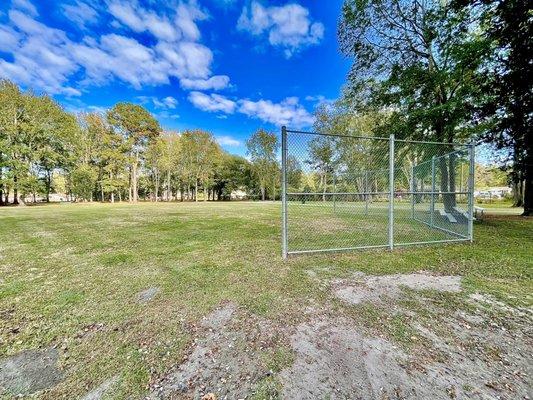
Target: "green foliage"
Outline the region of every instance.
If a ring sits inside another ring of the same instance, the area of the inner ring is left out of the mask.
[[[161,128],[158,121],[142,106],[125,102],[117,103],[117,104],[107,112],[107,119],[114,132],[123,137],[129,155],[128,160],[131,178],[130,183],[130,201],[137,201],[138,197],[138,193],[139,165],[142,161],[143,155],[151,141],[156,139],[161,134]]]
[[[533,139],[533,76],[532,65],[533,43],[533,22],[530,2],[523,0],[455,0],[455,6],[479,17],[481,35],[491,46],[491,52],[487,55],[482,72],[481,90],[484,96],[476,109],[476,119],[483,122],[488,128],[483,133],[483,140],[493,144],[504,156],[501,160],[501,165],[504,169],[509,170],[515,194],[515,206],[524,206],[524,215],[533,214]]]
[[[154,139],[160,134],[161,128],[157,120],[142,106],[131,103],[123,102],[117,104],[107,112],[107,118],[110,124],[117,133],[121,133],[132,146],[136,146],[146,144],[150,139]]]
[[[507,173],[499,168],[492,166],[485,166],[481,164],[475,164],[476,188],[502,187],[507,186],[509,182],[509,178]]]
[[[0,189],[11,189],[14,193],[14,202],[17,203],[19,192],[23,194],[34,194],[38,191],[43,191],[47,197],[51,189],[51,181],[53,169],[66,168],[71,164],[75,140],[78,129],[75,119],[72,115],[64,111],[56,102],[46,95],[36,96],[30,92],[23,93],[14,83],[1,79],[0,84]],[[44,189],[36,185],[40,177],[44,183]]]
[[[197,187],[200,182],[204,189],[204,201],[207,201],[207,187],[212,185],[216,166],[220,163],[222,152],[219,146],[211,133],[200,130],[184,131],[181,138],[182,152],[182,159],[187,170],[189,180]],[[194,200],[198,200],[197,195]]]
[[[262,199],[264,200],[266,195],[266,190],[269,185],[274,193],[279,176],[279,167],[276,158],[277,152],[280,146],[278,138],[274,133],[270,133],[262,129],[258,129],[246,142],[247,150],[254,168],[255,173],[258,179],[260,187]],[[271,196],[275,199],[275,193]]]
[[[92,195],[95,185],[96,185],[97,175],[96,171],[89,165],[80,165],[72,171],[72,191],[79,199],[86,200],[92,200]]]
[[[450,142],[470,136],[473,128],[470,124],[472,117],[472,108],[480,97],[478,69],[488,48],[487,42],[475,34],[476,25],[473,19],[467,12],[453,8],[448,2],[426,2],[422,5],[416,1],[389,0],[373,2],[362,2],[355,0],[348,0],[344,3],[341,23],[339,27],[339,38],[342,51],[347,55],[355,58],[344,99],[356,110],[375,109],[379,110],[386,109],[390,111],[390,118],[383,125],[383,132],[396,134],[399,138],[427,139]]]

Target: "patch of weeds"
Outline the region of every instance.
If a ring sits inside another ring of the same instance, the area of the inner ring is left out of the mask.
[[[254,392],[250,398],[252,400],[277,400],[281,398],[281,390],[282,388],[280,383],[275,377],[271,376],[267,376],[259,381]]]
[[[260,293],[252,299],[246,304],[252,312],[258,315],[263,317],[268,316],[268,314],[276,303],[278,299],[274,294],[268,292],[264,293]]]
[[[484,352],[488,359],[492,361],[493,362],[498,362],[502,361],[502,350],[494,345],[485,344],[481,344]]]
[[[147,382],[148,382],[150,375],[147,369],[142,355],[139,350],[130,345],[127,345],[122,347],[119,351],[123,358],[125,355],[124,366],[122,370],[122,378],[120,387],[117,388],[117,398],[125,398],[134,397],[142,394]]]
[[[84,300],[84,295],[83,293],[71,290],[67,290],[62,292],[57,296],[57,306],[60,308],[65,308],[75,304],[77,304]]]
[[[267,352],[264,356],[265,360],[265,364],[268,369],[274,373],[277,373],[293,364],[295,357],[294,353],[289,348],[285,347],[279,347],[273,351]]]
[[[131,254],[127,253],[108,253],[101,255],[99,258],[100,262],[106,266],[109,266],[114,267],[114,266],[127,263],[133,260],[133,256]]]
[[[9,283],[3,284],[0,288],[0,300],[4,298],[7,298],[15,296],[22,292],[24,289],[24,282],[22,281],[14,281]]]
[[[463,386],[463,390],[466,392],[472,392],[474,389],[474,387],[468,384],[464,384]]]
[[[385,324],[386,330],[391,338],[396,342],[409,348],[420,338],[414,328],[410,324],[410,320],[404,315],[398,314],[387,318]]]
[[[382,325],[382,320],[384,315],[384,311],[379,307],[373,304],[369,303],[363,303],[355,307],[351,307],[354,311],[356,316],[362,319],[365,324],[365,326],[376,329]]]

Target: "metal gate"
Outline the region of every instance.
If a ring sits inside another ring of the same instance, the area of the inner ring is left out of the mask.
[[[375,248],[384,248],[420,244],[472,241],[473,234],[474,145],[397,139],[390,137],[374,137],[328,134],[290,130],[282,127],[282,247],[284,259],[290,254]]]

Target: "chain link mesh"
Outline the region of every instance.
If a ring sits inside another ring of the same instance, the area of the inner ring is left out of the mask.
[[[472,213],[471,147],[463,145],[394,140],[383,138],[330,135],[286,130],[283,134],[284,218],[284,254],[291,253],[366,248],[450,241],[469,240],[471,236],[470,220]]]

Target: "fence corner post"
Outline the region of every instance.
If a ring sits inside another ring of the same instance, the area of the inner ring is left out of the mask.
[[[431,160],[431,193],[430,214],[430,226],[433,227],[434,225],[435,203],[435,197],[436,189],[435,178],[436,174],[435,161],[436,157],[434,155]]]
[[[394,245],[394,178],[394,169],[395,147],[395,139],[394,134],[391,134],[389,141],[389,229],[388,233],[389,249],[393,251]]]
[[[411,198],[411,218],[414,219],[415,217],[415,167],[414,162],[412,162],[411,165],[411,180],[410,184]]]
[[[474,195],[475,173],[475,143],[473,140],[469,147],[470,165],[469,164],[468,197],[468,204],[469,208],[468,217],[468,237],[471,243],[473,240],[473,230],[474,208]]]
[[[287,211],[287,189],[286,184],[287,178],[286,174],[287,152],[287,130],[285,126],[282,126],[281,131],[281,150],[282,172],[282,214],[282,256],[284,260],[288,258],[288,252]]]

